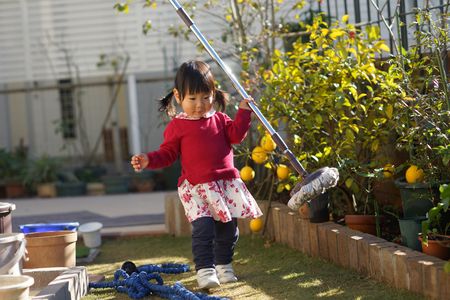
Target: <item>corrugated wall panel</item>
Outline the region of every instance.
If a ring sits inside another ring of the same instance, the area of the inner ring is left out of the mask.
[[[66,49],[73,64],[80,68],[81,77],[99,76],[112,73],[111,69],[97,69],[100,54],[122,53],[127,52],[131,58],[127,73],[157,72],[162,73],[175,67],[174,62],[180,62],[188,58],[198,56],[195,45],[180,38],[174,38],[168,35],[167,30],[171,24],[181,24],[178,16],[169,3],[160,5],[157,10],[142,7],[142,1],[132,2],[129,14],[122,14],[113,9],[114,2],[109,0],[92,1],[88,0],[73,1],[69,0],[1,0],[0,5],[0,63],[0,82],[7,83],[28,81],[56,80],[68,76],[67,62],[62,50]],[[146,37],[142,33],[142,24],[151,17],[155,28]],[[217,25],[213,26],[206,21],[209,36],[217,35],[220,30]]]

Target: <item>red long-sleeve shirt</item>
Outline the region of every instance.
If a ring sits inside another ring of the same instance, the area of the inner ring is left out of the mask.
[[[164,132],[164,141],[160,146],[159,150],[147,153],[149,161],[148,169],[157,169],[166,167],[170,165],[180,156],[182,169],[180,177],[178,181],[178,187],[186,179],[193,185],[222,179],[239,178],[239,172],[234,166],[232,144],[238,144],[245,138],[251,122],[251,110],[239,109],[237,113],[234,121],[224,113],[217,112],[210,117],[194,120],[175,118],[169,122]]]

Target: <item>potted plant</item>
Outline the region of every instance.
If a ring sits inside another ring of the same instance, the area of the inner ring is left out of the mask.
[[[106,168],[98,165],[96,166],[83,166],[75,169],[74,172],[75,175],[78,179],[86,184],[87,194],[91,196],[104,195],[105,193],[105,186],[102,181],[101,177],[106,174]]]
[[[61,163],[58,159],[50,157],[47,155],[43,155],[42,157],[35,159],[31,161],[28,169],[25,175],[24,182],[27,185],[33,188],[35,188],[39,197],[56,197],[56,188],[55,183],[57,179],[57,174],[61,167]]]
[[[404,51],[399,51],[396,66],[402,71],[404,79],[401,85],[402,95],[397,104],[399,112],[396,116],[397,122],[394,128],[398,134],[397,147],[409,153],[408,165],[404,177],[396,181],[397,185],[400,189],[405,217],[424,216],[439,200],[439,184],[450,182],[450,99],[447,72],[446,68],[447,46],[450,41],[448,34],[448,24],[431,16],[429,11],[417,11],[416,20],[416,29],[415,36],[418,42],[416,46]]]
[[[74,175],[72,171],[68,171],[64,171],[58,172],[57,177],[56,187],[57,195],[62,197],[69,196],[79,196],[86,195],[87,187],[86,183],[81,181]]]
[[[340,219],[347,215],[372,215],[369,219],[376,223],[372,186],[373,180],[372,170],[378,166],[376,162],[377,154],[382,146],[388,143],[392,133],[392,124],[395,114],[394,107],[398,97],[398,91],[395,83],[402,75],[395,69],[379,67],[380,62],[375,58],[390,48],[380,39],[378,26],[368,26],[364,31],[349,23],[347,15],[341,19],[329,25],[320,17],[316,17],[306,31],[310,38],[308,42],[303,43],[299,40],[293,44],[292,51],[286,53],[276,52],[272,62],[273,68],[261,72],[264,90],[261,100],[261,109],[268,118],[273,120],[274,127],[282,129],[290,138],[290,148],[307,170],[313,170],[323,166],[335,166],[339,168],[340,180],[336,189],[330,191],[330,204],[334,212],[337,207],[340,213],[335,217]]]
[[[438,257],[444,260],[450,259],[450,212],[449,208],[450,202],[450,185],[444,184],[439,187],[441,201],[431,208],[427,214],[427,219],[422,222],[422,232],[419,238],[422,245],[422,251],[427,254]]]
[[[27,167],[27,155],[25,147],[18,147],[15,152],[10,152],[0,148],[0,178],[2,179],[5,189],[5,193],[6,197],[11,198],[16,198],[25,196],[26,190],[23,182]]]

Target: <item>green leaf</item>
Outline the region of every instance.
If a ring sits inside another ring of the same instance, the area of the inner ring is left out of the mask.
[[[128,3],[124,2],[126,3],[116,3],[114,6],[114,7],[117,11],[122,12],[126,14],[128,14],[129,10],[129,8]]]
[[[347,178],[345,182],[345,186],[350,189],[353,184],[353,180],[350,176],[349,178]]]

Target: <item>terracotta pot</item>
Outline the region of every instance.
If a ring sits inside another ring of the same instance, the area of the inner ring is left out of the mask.
[[[24,197],[26,193],[25,188],[22,183],[8,183],[6,184],[5,185],[6,197],[9,198],[17,198]]]
[[[309,219],[309,208],[308,203],[305,203],[298,209],[299,213],[299,217],[302,219]]]
[[[28,260],[23,263],[24,268],[34,268],[57,267],[74,267],[76,264],[76,251],[77,231],[52,231],[50,232],[38,232],[26,234],[25,238],[26,240],[26,247],[28,254]]]
[[[43,183],[38,185],[37,186],[37,193],[38,197],[44,198],[51,197],[49,198],[56,197],[57,193],[56,191],[56,187],[54,183]]]
[[[345,222],[347,226],[348,227],[355,230],[374,235],[376,235],[376,220],[374,215],[345,215]]]
[[[87,183],[87,195],[92,196],[104,195],[105,193],[105,186],[103,183],[99,182],[94,182],[92,183]]]
[[[423,243],[422,244],[422,239],[423,238],[419,237],[419,240],[422,246],[422,252],[428,255],[432,256],[437,257],[443,260],[449,260],[450,258],[450,248],[441,241],[428,239],[428,246]]]

